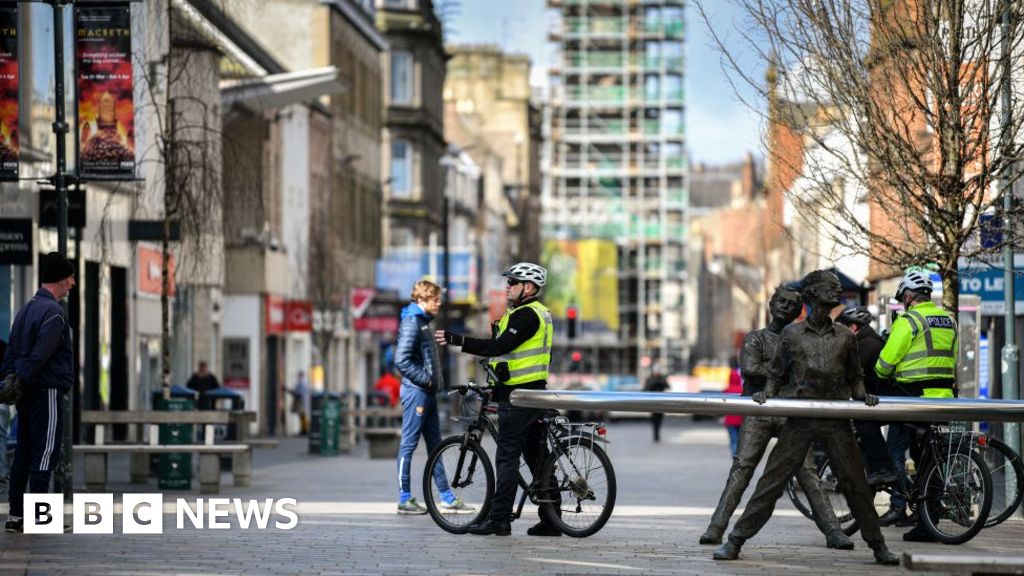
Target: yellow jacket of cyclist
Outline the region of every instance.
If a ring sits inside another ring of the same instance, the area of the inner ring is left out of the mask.
[[[876,375],[883,378],[894,378],[898,384],[918,392],[922,397],[943,398],[952,398],[956,374],[956,365],[958,354],[957,325],[953,316],[932,302],[928,301],[915,304],[893,323],[892,330],[875,366]]]
[[[535,300],[507,311],[498,323],[498,338],[508,329],[509,320],[514,313],[523,308],[528,308],[537,314],[541,324],[534,334],[511,352],[491,359],[491,367],[500,374],[505,370],[499,369],[499,364],[507,363],[508,378],[502,383],[508,387],[536,381],[546,381],[549,376],[553,338],[553,324],[550,311],[540,301]]]

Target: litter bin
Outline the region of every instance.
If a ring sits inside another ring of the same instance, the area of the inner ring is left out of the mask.
[[[199,397],[199,410],[240,411],[244,410],[244,396],[231,389],[222,387],[203,392]],[[237,442],[240,438],[236,423],[214,426],[215,442],[232,441]],[[231,471],[232,455],[220,455],[220,467],[222,471]],[[199,430],[200,442],[205,441],[205,426]]]
[[[231,389],[221,387],[206,392],[200,395],[198,404],[199,410],[242,411],[245,403],[243,395]],[[216,425],[215,430],[215,441],[221,441],[228,440],[236,442],[239,438],[235,423],[227,425]],[[203,440],[202,431],[199,439]]]
[[[311,406],[309,440],[309,449],[310,453],[328,456],[336,456],[339,452],[341,405],[339,395],[332,393],[316,393],[311,396]]]
[[[192,466],[192,457],[190,453],[169,453],[159,455],[158,464],[158,487],[162,490],[191,490]],[[180,444],[185,445],[194,443],[194,426],[190,424],[160,424],[159,429],[159,440],[161,444],[170,445]],[[195,409],[194,392],[188,397],[180,396],[167,399],[159,398],[157,405],[157,410],[166,411],[191,411]]]

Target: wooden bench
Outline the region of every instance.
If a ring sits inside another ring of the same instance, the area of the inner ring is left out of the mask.
[[[104,492],[106,488],[108,455],[114,453],[127,453],[131,456],[130,471],[132,482],[146,483],[149,476],[149,458],[150,454],[195,453],[199,454],[199,474],[200,492],[204,494],[217,494],[220,487],[220,455],[232,455],[232,478],[236,486],[251,485],[252,463],[251,452],[254,444],[261,444],[260,440],[244,441],[244,429],[248,423],[255,420],[255,413],[235,411],[82,411],[81,424],[95,426],[95,444],[73,445],[73,451],[84,454],[86,490],[93,492]],[[204,426],[204,444],[165,445],[159,444],[159,428],[160,424],[188,424]],[[139,426],[138,438],[142,438],[142,427],[148,428],[150,442],[130,444],[106,444],[106,427],[114,424],[131,424]],[[214,444],[215,426],[235,424],[241,440],[228,444]]]
[[[1024,574],[1024,556],[1012,556],[986,555],[963,553],[938,553],[904,552],[903,557],[903,566],[912,571],[936,571],[966,573],[978,576],[994,574]]]

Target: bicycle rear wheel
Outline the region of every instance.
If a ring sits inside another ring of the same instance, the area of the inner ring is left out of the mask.
[[[992,507],[984,528],[993,527],[1005,521],[1019,508],[1024,497],[1024,466],[1019,455],[1003,442],[996,438],[985,436],[979,438],[975,445],[990,471],[992,483]]]
[[[844,533],[849,536],[854,534],[860,529],[838,485],[838,481],[831,469],[829,458],[825,457],[818,470],[819,483],[827,501],[831,506]],[[795,474],[787,484],[787,492],[794,506],[808,519],[814,520],[814,516],[805,492]]]
[[[562,443],[559,450],[549,455],[542,467],[540,490],[538,497],[544,516],[549,523],[559,528],[563,534],[573,537],[587,537],[599,531],[608,520],[614,507],[616,496],[616,478],[611,462],[604,450],[592,441],[584,438],[573,438]]]
[[[423,491],[428,512],[438,526],[451,533],[464,534],[470,525],[486,518],[494,495],[495,483],[494,471],[490,459],[479,443],[472,441],[463,446],[463,436],[452,436],[442,441],[429,455],[423,476]],[[449,487],[457,499],[454,506],[444,501],[442,490]],[[442,483],[437,478],[444,478]]]
[[[970,540],[984,527],[992,505],[992,487],[990,471],[982,458],[977,452],[970,450],[953,452],[943,456],[941,461],[931,461],[921,473],[918,486],[921,499],[917,509],[925,528],[939,541],[946,544],[961,544]]]

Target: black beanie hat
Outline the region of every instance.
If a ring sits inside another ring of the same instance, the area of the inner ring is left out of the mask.
[[[70,261],[58,252],[51,252],[40,258],[40,279],[41,283],[53,283],[58,282],[75,274],[75,267]]]

